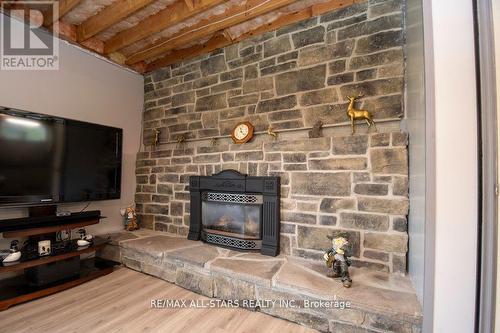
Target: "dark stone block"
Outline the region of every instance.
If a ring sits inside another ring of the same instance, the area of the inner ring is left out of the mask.
[[[358,39],[355,50],[355,54],[364,54],[377,52],[382,50],[404,45],[404,39],[402,30],[391,30],[378,33],[365,37]]]
[[[354,81],[354,77],[353,73],[342,73],[344,74],[340,74],[328,77],[327,82],[328,85],[339,85],[352,82]]]
[[[368,195],[383,196],[388,194],[388,185],[386,184],[370,184],[362,183],[360,184],[356,184],[354,188],[354,193],[364,195]]]
[[[333,60],[337,58],[343,58],[350,57],[352,53],[354,46],[354,40],[346,40],[335,44],[325,45],[314,45],[300,50],[299,55],[299,66],[307,66],[315,64],[329,61]]]
[[[259,63],[259,68],[264,68],[275,65],[276,63],[276,58],[272,58],[264,60]]]
[[[148,204],[144,205],[144,212],[150,214],[169,215],[169,207],[166,205],[151,204]]]
[[[362,81],[376,79],[377,75],[377,69],[369,69],[365,70],[359,71],[356,73],[356,81]]]
[[[282,211],[281,214],[281,219],[282,221],[298,223],[309,224],[316,224],[316,215],[310,214],[292,212]]]
[[[249,65],[244,68],[244,79],[247,80],[251,79],[259,77],[258,76],[258,72],[257,65]]]
[[[337,219],[338,218],[334,216],[322,215],[321,217],[320,215],[319,221],[320,225],[326,225],[331,226],[336,225]]]
[[[340,89],[342,96],[351,96],[360,94],[364,94],[366,96],[376,96],[403,93],[403,78],[391,78],[389,79],[385,79],[356,83],[343,86]]]
[[[344,199],[338,198],[323,198],[320,204],[320,210],[321,212],[330,213],[335,213],[341,210],[355,209],[356,205],[354,199],[348,198]]]
[[[259,113],[268,112],[286,109],[290,109],[296,106],[297,103],[295,95],[289,95],[291,96],[287,96],[279,98],[269,100],[261,101],[257,104],[257,112]]]
[[[212,76],[201,78],[193,82],[193,88],[196,89],[202,88],[208,86],[218,83],[218,77],[214,75],[215,76]]]
[[[327,32],[331,32],[340,28],[346,27],[357,23],[364,22],[368,19],[366,13],[357,16],[351,17],[333,22],[327,26]]]
[[[342,40],[371,34],[381,31],[385,30],[401,28],[402,26],[402,13],[399,13],[388,16],[384,16],[371,21],[367,21],[351,25],[338,31],[338,40]]]
[[[328,66],[329,70],[329,74],[337,74],[342,72],[345,71],[346,67],[346,61],[344,60],[338,60],[331,62]]]
[[[318,159],[313,159],[309,160],[309,169],[312,170],[327,170],[325,171],[334,170],[365,170],[367,167],[367,159],[363,157],[358,157],[354,158],[340,158]]]
[[[323,88],[326,74],[326,65],[319,65],[319,66],[281,74],[277,75],[275,79],[277,95],[285,95],[297,92]]]
[[[274,74],[287,71],[291,69],[293,69],[297,67],[297,63],[295,61],[291,61],[291,62],[284,63],[274,66],[264,68],[260,70],[261,74],[261,76],[265,76],[267,75]]]
[[[389,255],[388,253],[370,250],[364,250],[363,253],[363,257],[370,259],[372,259],[387,262],[389,261]]]
[[[208,111],[213,110],[222,109],[227,107],[226,96],[225,92],[220,94],[206,96],[197,99],[196,104],[195,110],[198,111]]]
[[[406,232],[408,231],[408,227],[407,220],[405,217],[394,217],[393,220],[393,230],[401,232]]]
[[[368,6],[367,5],[367,1],[366,2],[356,4],[337,10],[327,13],[321,16],[320,21],[322,23],[327,22],[344,19],[348,17],[349,17],[361,14],[366,12]]]
[[[277,62],[279,63],[283,63],[289,61],[294,60],[298,58],[298,51],[294,51],[282,55],[277,58]]]
[[[319,90],[307,92],[302,95],[300,99],[300,105],[305,106],[320,104],[324,104],[336,102],[338,99],[337,95],[336,90],[331,88],[327,89]]]
[[[249,161],[262,160],[264,159],[264,155],[262,151],[251,151],[249,152],[239,152],[235,154],[235,161]]]
[[[400,118],[403,116],[403,104],[402,95],[394,95],[390,96],[387,96],[371,99],[364,102],[362,108],[365,109],[370,110],[375,119]]]
[[[203,77],[208,75],[222,72],[227,70],[226,62],[224,57],[225,56],[221,54],[216,56],[215,56],[202,61],[201,62],[200,66]]]
[[[165,67],[167,68],[162,68],[154,71],[152,74],[152,78],[154,82],[157,82],[165,80],[171,78],[171,72],[170,67]]]
[[[350,174],[347,172],[327,173],[312,172],[308,173],[292,173],[292,194],[318,195],[339,196],[347,196],[351,194]]]
[[[257,94],[250,94],[252,95],[236,96],[238,97],[229,98],[228,101],[229,107],[237,107],[237,106],[253,104],[257,103],[259,99],[259,95]]]
[[[227,81],[236,79],[244,77],[243,76],[243,69],[239,68],[228,72],[221,73],[220,76],[220,80],[223,81]]]
[[[401,49],[394,49],[392,50],[384,51],[377,53],[355,57],[351,59],[349,64],[349,68],[354,70],[358,69],[375,67],[378,66],[393,63],[402,63],[404,59],[403,50]]]
[[[354,135],[356,136],[336,137],[332,138],[332,153],[335,155],[365,155],[368,147],[368,136],[364,135]]]
[[[213,94],[225,91],[242,87],[242,80],[240,79],[235,79],[237,80],[227,81],[222,83],[211,87],[211,93]]]
[[[264,43],[264,58],[270,57],[271,56],[289,51],[292,49],[292,45],[290,44],[290,40],[287,36],[284,36],[275,38],[269,40]]]
[[[183,203],[181,202],[176,202],[172,201],[171,203],[170,201],[170,214],[174,216],[183,216]]]
[[[284,153],[283,156],[283,161],[286,163],[302,163],[307,161],[307,157],[305,153]]]
[[[286,111],[281,111],[269,113],[268,115],[269,121],[273,122],[289,120],[297,119],[302,118],[302,112],[299,110],[284,110]]]
[[[360,213],[352,213],[342,212],[340,218],[340,225],[347,228],[352,228],[357,229],[379,231],[387,231],[389,228],[389,217],[385,215],[366,214]]]
[[[189,91],[191,92],[187,92],[178,94],[172,96],[172,106],[175,107],[187,104],[194,103],[195,101],[195,94],[193,91]]]
[[[325,32],[325,28],[322,26],[316,26],[316,27],[293,34],[292,37],[293,42],[296,49],[309,45],[324,42]]]

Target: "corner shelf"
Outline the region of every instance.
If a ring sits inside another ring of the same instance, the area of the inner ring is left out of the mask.
[[[93,257],[82,260],[79,256],[86,253],[93,253],[107,245],[107,239],[96,237],[93,244],[86,248],[74,248],[67,252],[34,259],[29,259],[5,266],[0,266],[0,274],[9,272],[20,271],[34,267],[62,261],[77,256],[80,263],[80,269],[73,268],[70,275],[60,275],[60,280],[41,286],[35,286],[28,281],[26,274],[0,280],[0,311],[7,309],[11,306],[58,292],[75,286],[112,272],[116,262]],[[67,216],[42,216],[0,220],[0,230],[4,238],[14,238],[29,237],[31,241],[37,242],[43,238],[55,239],[55,233],[59,231],[80,228],[90,225],[98,224],[103,217],[100,211],[77,212]],[[47,265],[46,270],[51,268]]]
[[[19,262],[19,263],[7,266],[0,266],[0,274],[3,273],[21,270],[28,268],[63,260],[73,257],[78,256],[85,253],[91,253],[102,248],[107,244],[107,240],[97,237],[96,238],[93,243],[90,247],[80,249],[76,249],[70,252],[63,253],[58,255],[54,255],[42,257],[35,259],[28,260]]]
[[[64,224],[33,228],[16,230],[12,231],[7,231],[3,232],[3,238],[14,238],[30,236],[35,235],[45,234],[64,230],[80,228],[82,227],[99,223],[99,219],[90,219],[92,220],[87,220],[75,223]]]

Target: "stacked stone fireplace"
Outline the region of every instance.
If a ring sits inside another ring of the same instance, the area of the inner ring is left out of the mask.
[[[232,169],[251,177],[274,177],[280,179],[278,248],[275,253],[321,261],[323,251],[331,245],[327,237],[347,232],[353,247],[353,266],[388,272],[406,272],[408,192],[407,136],[399,130],[399,123],[404,114],[403,105],[404,74],[402,1],[370,0],[261,35],[203,56],[157,70],[145,76],[144,151],[138,154],[136,203],[142,227],[176,234],[192,238],[201,238],[203,230],[212,235],[221,235],[212,224],[231,224],[217,216],[202,229],[203,205],[215,204],[211,200],[222,193],[238,191],[197,187],[191,180],[215,175],[224,170]],[[366,127],[358,127],[356,135],[351,135],[347,115],[347,95],[364,94],[357,107],[371,110],[379,131],[368,133]],[[251,142],[241,145],[233,144],[229,136],[232,129],[240,120],[254,123],[256,135]],[[238,230],[245,235],[225,235],[245,241],[257,241],[251,222]],[[319,119],[325,125],[319,138],[309,138],[309,130]],[[153,149],[150,139],[154,134],[153,129],[160,129],[160,144]],[[278,132],[277,140],[265,133],[269,124]],[[262,196],[262,210],[266,200],[265,191],[252,191]],[[261,247],[265,248],[266,234],[261,232]],[[192,229],[192,220],[199,221],[199,230]],[[194,190],[198,197],[196,207],[192,206]],[[175,144],[180,136],[188,140],[183,144]],[[245,212],[250,219],[255,213]]]

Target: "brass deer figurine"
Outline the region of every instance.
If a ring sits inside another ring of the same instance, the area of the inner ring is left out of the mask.
[[[375,130],[376,131],[377,131],[375,123],[372,116],[370,112],[366,110],[359,110],[354,107],[354,104],[356,100],[364,96],[365,95],[360,95],[356,96],[346,96],[349,101],[348,109],[347,110],[347,114],[350,119],[351,123],[351,127],[352,133],[353,135],[355,132],[354,125],[354,121],[357,120],[365,120],[367,123],[370,129],[372,125],[374,126]]]

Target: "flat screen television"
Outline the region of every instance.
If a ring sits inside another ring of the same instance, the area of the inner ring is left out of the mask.
[[[120,199],[122,147],[122,129],[23,111],[0,107],[0,206],[34,205],[114,199]]]

